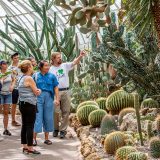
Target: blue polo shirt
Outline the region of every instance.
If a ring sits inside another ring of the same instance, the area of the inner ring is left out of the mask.
[[[59,84],[56,77],[55,76],[55,75],[49,72],[44,75],[40,73],[42,72],[38,72],[34,74],[33,77],[33,78],[35,81],[38,89],[41,89],[42,91],[46,91],[51,93],[54,98],[54,88]]]

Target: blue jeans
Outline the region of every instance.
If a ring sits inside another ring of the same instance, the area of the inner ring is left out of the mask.
[[[37,105],[38,113],[36,113],[36,118],[34,127],[34,131],[35,133],[39,133],[42,132],[42,127],[44,132],[52,132],[54,128],[53,119],[53,113],[54,107],[53,102],[53,98],[50,92],[42,91],[41,95],[39,97],[38,95],[37,101]]]
[[[4,95],[0,94],[0,103],[1,105],[6,104],[12,104],[12,94]]]

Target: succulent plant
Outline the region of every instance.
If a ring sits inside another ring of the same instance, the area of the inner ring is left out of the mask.
[[[126,114],[130,113],[134,113],[133,112],[135,113],[135,109],[133,108],[125,108],[121,110],[118,117],[118,122],[120,126],[123,120],[123,118]]]
[[[147,136],[148,140],[153,136],[152,127],[152,121],[148,120],[147,125]]]
[[[113,131],[118,130],[117,125],[113,116],[108,114],[106,114],[103,118],[101,122],[100,131],[102,135],[104,135],[112,132]]]
[[[144,100],[143,101],[141,105],[141,108],[159,108],[159,105],[157,101],[151,98],[148,98]]]
[[[123,132],[117,131],[115,132],[113,132],[107,135],[104,142],[104,147],[105,151],[109,154],[114,154],[118,148],[123,147],[121,146],[125,146],[125,134]]]
[[[94,105],[98,107],[98,104],[94,101],[85,101],[81,103],[80,103],[77,108],[77,110],[83,106],[88,105]]]
[[[107,112],[101,109],[96,109],[98,110],[93,111],[90,113],[88,118],[90,125],[92,125],[94,127],[99,127],[103,118],[106,114]]]
[[[138,150],[134,147],[130,146],[124,146],[120,148],[116,151],[115,160],[126,160],[127,156],[131,153],[135,152]]]
[[[153,158],[160,158],[160,139],[157,137],[153,137],[150,141],[150,153]]]
[[[97,109],[98,109],[98,107],[91,105],[85,105],[87,106],[83,106],[77,110],[77,117],[80,123],[85,126],[85,125],[89,125],[88,117],[91,112]]]
[[[134,107],[134,99],[132,94],[130,94],[123,90],[119,90],[112,93],[112,94],[108,96],[106,103],[106,107],[108,111],[110,111],[111,114],[116,114],[120,112],[123,108],[132,107]]]
[[[137,123],[138,131],[140,139],[141,145],[143,146],[144,145],[143,141],[143,137],[141,127],[140,113],[139,111],[140,107],[139,101],[139,97],[138,93],[134,93],[134,106],[136,113]]]
[[[156,128],[159,133],[160,133],[160,114],[158,117],[157,115],[156,122]]]
[[[106,102],[107,98],[103,97],[99,97],[101,98],[96,99],[96,101],[98,104],[100,109],[106,110]]]
[[[148,158],[146,154],[141,152],[135,152],[128,154],[128,155],[126,160],[148,160]]]

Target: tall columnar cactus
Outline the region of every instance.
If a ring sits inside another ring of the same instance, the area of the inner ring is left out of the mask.
[[[135,152],[138,150],[134,147],[130,146],[125,146],[120,148],[116,151],[115,160],[126,160],[127,156],[131,153]]]
[[[123,108],[132,107],[134,107],[134,99],[132,94],[130,94],[123,90],[119,90],[112,93],[112,94],[108,96],[106,103],[106,107],[108,111],[110,111],[111,114],[116,114],[120,112]]]
[[[147,125],[147,136],[148,140],[153,136],[152,129],[152,121],[148,120]]]
[[[97,109],[98,109],[98,107],[90,105],[85,105],[87,106],[83,106],[77,110],[77,117],[80,123],[85,126],[88,125],[89,125],[88,117],[91,112]]]
[[[157,115],[156,122],[156,128],[159,134],[160,134],[160,114],[158,117]]]
[[[88,105],[94,105],[98,107],[98,104],[94,101],[85,101],[81,103],[80,103],[77,108],[77,110],[83,106]]]
[[[126,160],[148,160],[148,158],[146,154],[141,152],[135,152],[131,153],[128,155]]]
[[[118,148],[119,148],[125,145],[125,134],[123,132],[117,131],[115,132],[113,132],[107,135],[106,139],[105,137],[104,145],[105,151],[109,154],[114,154]]]
[[[139,96],[136,92],[134,95],[134,107],[136,111],[137,122],[139,135],[141,144],[143,146],[144,145],[143,142],[143,138],[141,128],[140,115],[139,111],[140,107],[139,100]]]
[[[153,158],[160,158],[160,139],[157,137],[153,137],[150,141],[150,153]]]
[[[123,118],[126,114],[131,113],[135,113],[135,109],[133,108],[125,108],[121,110],[118,117],[118,122],[120,126],[123,120]]]
[[[143,100],[143,101],[141,105],[141,108],[159,108],[159,105],[157,101],[151,98],[150,98]]]
[[[99,97],[101,98],[96,99],[96,101],[98,104],[100,109],[106,110],[106,102],[107,98],[103,97]]]
[[[108,114],[104,116],[101,122],[101,125],[100,130],[102,135],[104,135],[113,132],[111,131],[115,131],[118,130],[117,125],[113,116]]]
[[[101,109],[96,109],[98,110],[93,111],[90,113],[88,118],[90,125],[92,125],[94,127],[99,127],[104,116],[106,115],[106,111],[105,111]]]

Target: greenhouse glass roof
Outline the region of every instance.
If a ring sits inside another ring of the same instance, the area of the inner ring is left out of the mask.
[[[36,21],[38,25],[38,31],[41,31],[42,29],[42,22],[41,20],[36,13],[37,12],[34,12],[29,3],[28,0],[0,0],[0,29],[4,31],[5,31],[6,21],[6,15],[10,17],[12,19],[18,24],[19,24],[27,29],[34,35],[34,21]],[[65,27],[70,27],[68,26],[70,25],[66,24],[67,20],[68,11],[56,6],[52,6],[48,13],[48,16],[52,18],[54,17],[54,12],[58,13],[57,14],[57,31],[61,34]],[[87,47],[84,45],[88,45],[89,39],[87,36],[79,32],[78,28],[76,28],[76,30],[79,40],[79,44],[80,48],[82,48]],[[112,6],[112,9],[115,11],[119,8],[120,4],[120,0],[117,0],[116,5]],[[17,36],[9,29],[9,34],[12,38],[16,39],[15,38],[19,39],[19,37],[15,37]],[[35,0],[41,7],[44,2],[44,0]],[[1,42],[0,44],[0,51],[2,51],[4,50],[4,46]],[[45,50],[45,46],[43,45],[44,50]]]

